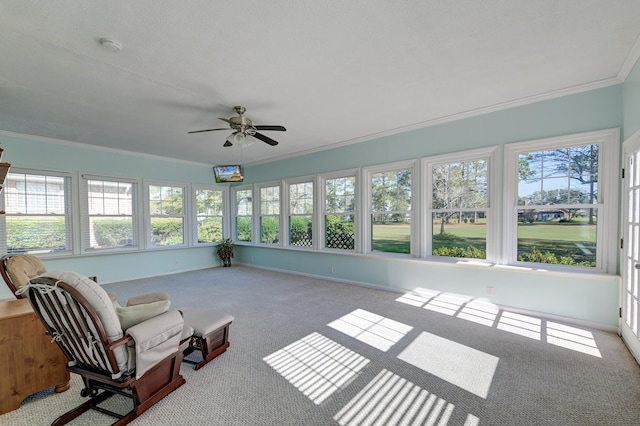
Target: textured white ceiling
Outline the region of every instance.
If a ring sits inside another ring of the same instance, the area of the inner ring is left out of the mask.
[[[227,1],[193,0],[182,2],[141,0],[81,1],[0,0],[0,129],[208,164],[260,162],[387,134],[537,96],[619,82],[621,74],[631,61],[640,32],[640,0],[419,0]],[[227,126],[217,117],[232,117],[234,105],[244,105],[255,124],[282,124],[288,132],[262,132],[280,142],[275,148],[260,142],[246,149],[222,147],[228,131],[187,135],[187,131]],[[98,42],[101,37],[114,38],[124,46],[120,53],[107,52]]]

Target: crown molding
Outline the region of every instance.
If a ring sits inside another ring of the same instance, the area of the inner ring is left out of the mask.
[[[247,163],[246,165],[249,166],[273,162],[341,147],[410,131],[456,121],[481,115],[513,108],[566,96],[611,86],[623,83],[618,77],[612,77],[606,79],[531,96],[492,105],[428,120],[410,125],[351,139],[324,146],[264,160]]]
[[[617,76],[623,83],[630,73],[640,57],[640,35],[639,35],[631,49]]]

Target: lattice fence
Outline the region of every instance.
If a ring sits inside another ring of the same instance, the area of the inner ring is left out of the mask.
[[[332,248],[352,250],[355,249],[355,235],[352,233],[327,233],[326,238],[326,248]]]
[[[312,247],[312,233],[309,231],[303,232],[291,231],[290,236],[290,245],[294,246],[305,247]]]

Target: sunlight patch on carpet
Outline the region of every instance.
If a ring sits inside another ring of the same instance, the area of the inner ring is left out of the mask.
[[[463,319],[483,325],[492,327],[500,311],[496,305],[488,302],[477,300],[473,300],[466,304],[462,309],[457,316],[458,318]]]
[[[404,337],[413,327],[390,319],[362,309],[358,309],[328,324],[328,326],[356,339],[380,350],[386,352],[396,343]]]
[[[352,351],[319,333],[313,333],[262,359],[277,372],[316,404],[320,404],[334,392],[347,386],[365,366],[369,363],[368,359]]]
[[[508,312],[503,312],[497,327],[500,330],[537,340],[541,340],[542,323],[541,319],[525,315]]]
[[[399,354],[398,358],[467,391],[483,398],[487,397],[499,359],[494,356],[461,344],[423,331],[418,337]]]
[[[553,322],[547,321],[547,342],[551,344],[601,358],[601,354],[598,348],[592,333],[586,330]]]
[[[469,321],[489,327],[495,327],[499,330],[539,341],[546,339],[546,343],[597,357],[602,357],[592,333],[586,330],[549,321],[527,315],[519,314],[503,310],[498,306],[486,300],[421,288],[417,288],[396,299],[396,301]]]
[[[377,376],[333,417],[341,426],[389,425],[447,425],[455,406],[399,376],[387,370],[383,369]]]

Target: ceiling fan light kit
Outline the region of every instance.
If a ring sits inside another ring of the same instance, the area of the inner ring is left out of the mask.
[[[278,145],[278,142],[258,132],[258,130],[267,131],[286,131],[286,127],[279,125],[254,125],[252,121],[243,115],[246,111],[246,108],[242,106],[235,106],[234,111],[239,115],[236,117],[232,117],[228,119],[224,118],[218,118],[226,122],[231,126],[228,128],[220,128],[191,131],[187,132],[190,134],[221,130],[233,130],[233,133],[227,137],[223,146],[227,147],[236,144],[243,147],[252,145],[256,139],[260,140],[272,146]]]

